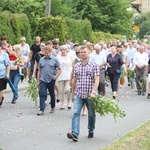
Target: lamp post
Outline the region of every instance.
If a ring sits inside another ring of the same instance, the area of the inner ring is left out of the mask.
[[[45,15],[46,17],[50,16],[51,10],[51,0],[46,0]]]

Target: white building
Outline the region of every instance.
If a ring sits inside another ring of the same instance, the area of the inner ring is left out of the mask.
[[[144,12],[150,12],[150,0],[131,0],[133,5],[137,8],[138,8],[139,11]]]

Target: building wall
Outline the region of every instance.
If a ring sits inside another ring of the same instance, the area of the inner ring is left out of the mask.
[[[150,12],[150,0],[131,0],[134,5],[138,6],[141,12]]]

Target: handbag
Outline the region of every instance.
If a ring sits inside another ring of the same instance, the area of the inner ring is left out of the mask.
[[[120,69],[116,69],[116,73],[119,74],[121,73],[121,70]]]

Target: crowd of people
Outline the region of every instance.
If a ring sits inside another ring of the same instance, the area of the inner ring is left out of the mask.
[[[107,81],[109,78],[112,92],[112,98],[115,99],[118,94],[120,89],[125,82],[127,76],[128,84],[131,88],[137,88],[137,95],[141,95],[144,96],[148,92],[147,98],[150,98],[150,71],[149,67],[150,61],[150,46],[145,41],[133,40],[110,40],[107,42],[100,40],[95,44],[84,39],[82,45],[79,45],[78,42],[72,43],[70,38],[66,38],[66,42],[62,45],[59,44],[59,39],[57,38],[44,42],[38,35],[35,39],[35,43],[29,47],[24,36],[20,38],[20,43],[12,46],[7,42],[7,37],[2,35],[0,45],[0,107],[3,103],[4,97],[3,92],[6,88],[7,82],[12,84],[11,88],[12,88],[13,95],[11,103],[15,104],[19,98],[18,85],[20,81],[26,80],[30,83],[32,77],[37,78],[37,84],[39,88],[39,104],[40,108],[37,114],[39,116],[44,115],[45,105],[49,93],[51,99],[50,104],[51,108],[50,113],[55,113],[55,104],[60,102],[60,109],[62,112],[65,108],[65,101],[67,101],[67,109],[69,110],[73,108],[74,111],[72,119],[72,129],[71,133],[67,133],[67,137],[77,142],[80,130],[80,115],[86,116],[88,109],[88,129],[89,131],[88,138],[94,138],[94,133],[96,116],[92,106],[92,100],[88,98],[89,94],[93,99],[98,94],[104,96],[106,95]],[[128,74],[131,72],[132,76]]]

